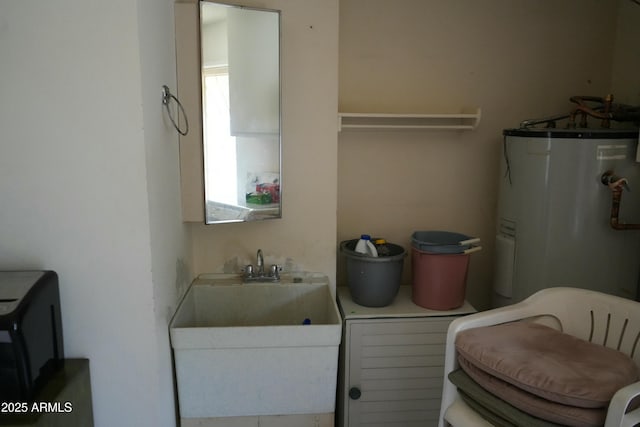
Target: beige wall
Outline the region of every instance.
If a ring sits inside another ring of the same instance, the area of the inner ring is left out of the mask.
[[[339,109],[348,112],[456,112],[463,107],[482,107],[482,120],[476,131],[341,132],[339,136],[338,165],[338,240],[355,237],[363,232],[383,236],[410,249],[411,232],[418,230],[442,229],[462,232],[482,239],[483,251],[471,256],[467,296],[479,309],[488,306],[493,272],[496,203],[502,128],[516,127],[521,120],[570,111],[569,96],[590,94],[604,96],[610,89],[617,1],[563,1],[461,0],[453,2],[429,0],[340,0],[340,71]],[[409,256],[405,264],[404,282],[410,283],[411,262]],[[339,263],[338,284],[343,280],[343,266]]]
[[[263,249],[267,263],[276,262],[292,268],[323,272],[335,280],[337,164],[338,10],[338,0],[308,0],[304,1],[272,0],[259,1],[247,0],[240,3],[249,6],[281,9],[283,78],[282,91],[283,125],[283,180],[282,191],[283,219],[239,224],[224,224],[209,226],[190,224],[194,247],[194,272],[199,273],[220,271],[237,261],[239,265],[249,262],[255,263],[255,254],[258,248]]]
[[[321,271],[343,283],[343,265],[336,252],[337,242],[367,232],[385,237],[410,249],[410,234],[416,230],[449,229],[481,237],[484,250],[472,256],[468,284],[468,297],[479,309],[488,306],[493,272],[496,194],[503,128],[517,126],[521,120],[568,111],[570,95],[603,95],[611,90],[615,46],[631,46],[637,30],[626,17],[619,18],[624,30],[617,28],[617,10],[640,9],[628,0],[585,1],[463,0],[452,2],[429,0],[340,0],[326,1],[246,0],[247,5],[283,9],[284,74],[283,219],[265,222],[208,226],[190,224],[194,245],[194,273],[218,271],[252,261],[257,248],[262,248],[271,260],[309,270]],[[341,132],[336,138],[336,112],[455,112],[464,107],[482,107],[482,121],[476,131]],[[630,63],[636,74],[630,73],[626,47],[615,55],[620,84],[615,90],[637,97],[637,62]],[[410,283],[410,258],[406,259],[404,281]],[[636,81],[634,89],[630,89],[629,79]]]
[[[640,6],[628,0],[620,0],[619,13],[617,27],[613,74],[613,81],[612,88],[618,102],[634,105],[640,105]]]

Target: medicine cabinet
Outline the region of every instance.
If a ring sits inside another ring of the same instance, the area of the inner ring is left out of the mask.
[[[180,139],[180,152],[183,201],[183,219],[188,222],[204,222],[208,224],[251,221],[281,217],[280,188],[281,184],[280,21],[280,11],[257,9],[201,0],[175,3],[178,93],[197,129]]]

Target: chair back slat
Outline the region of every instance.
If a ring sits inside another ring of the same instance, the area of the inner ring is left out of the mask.
[[[572,288],[555,288],[546,290],[536,302],[544,311],[558,319],[562,331],[588,341],[621,351],[632,358],[640,369],[640,303],[619,297],[596,292]]]

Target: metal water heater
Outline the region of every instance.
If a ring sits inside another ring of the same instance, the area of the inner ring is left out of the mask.
[[[505,130],[499,196],[496,244],[496,267],[494,285],[494,305],[499,306],[517,302],[541,289],[556,286],[569,286],[596,290],[637,300],[640,272],[640,230],[613,228],[612,190],[606,184],[611,177],[626,179],[616,218],[619,224],[640,222],[640,164],[635,161],[638,142],[638,130],[526,128]]]

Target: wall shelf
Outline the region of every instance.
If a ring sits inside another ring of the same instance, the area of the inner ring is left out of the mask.
[[[338,114],[338,130],[374,130],[378,129],[383,130],[400,130],[405,129],[412,130],[473,130],[478,126],[481,116],[481,109],[477,108],[472,112],[452,113],[430,114],[400,114],[378,113],[350,113],[342,112]]]

